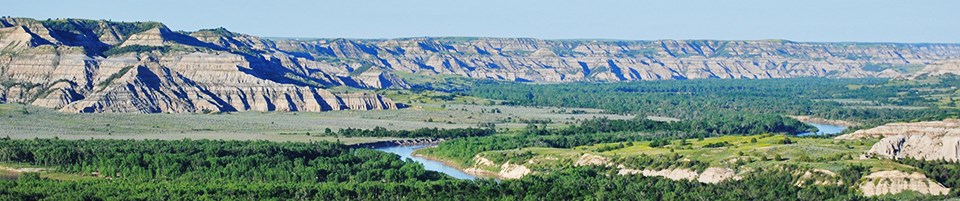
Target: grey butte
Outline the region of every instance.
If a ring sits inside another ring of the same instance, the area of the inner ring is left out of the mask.
[[[841,139],[881,138],[881,140],[873,145],[871,149],[865,154],[865,157],[872,157],[896,159],[909,158],[924,160],[929,160],[960,161],[960,119],[946,119],[942,121],[936,121],[905,123],[891,123],[869,129],[859,130],[853,133],[842,135],[836,138]]]
[[[20,18],[1,18],[0,27],[0,102],[28,103],[33,105],[58,109],[64,112],[132,112],[141,113],[172,112],[265,111],[304,111],[397,109],[397,104],[386,98],[371,93],[334,94],[323,87],[349,85],[359,87],[369,87],[362,81],[339,75],[347,73],[347,69],[305,59],[273,48],[272,42],[252,36],[232,33],[221,29],[199,31],[188,33],[172,31],[160,23],[122,23],[87,20],[65,20],[55,24]],[[145,49],[154,51],[107,53],[112,49]]]
[[[390,88],[411,88],[422,77],[438,75],[457,75],[470,78],[525,82],[606,82],[675,79],[756,79],[806,77],[854,78],[867,77],[902,77],[916,74],[899,68],[950,64],[946,67],[930,67],[928,74],[952,73],[952,66],[960,57],[960,44],[837,43],[804,43],[779,40],[737,41],[693,40],[627,41],[601,40],[545,40],[518,38],[413,38],[391,39],[269,39],[231,32],[221,28],[189,32],[173,31],[158,22],[118,22],[76,19],[38,20],[26,18],[0,18],[0,102],[29,104],[57,109],[64,112],[132,112],[283,111],[307,111],[396,109],[398,104],[382,96],[370,93],[335,94],[325,89],[338,86],[367,89]]]

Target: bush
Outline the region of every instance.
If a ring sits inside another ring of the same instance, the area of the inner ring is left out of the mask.
[[[709,143],[705,145],[703,145],[703,148],[715,148],[728,146],[731,144],[725,141],[723,141],[721,142]]]
[[[109,56],[126,53],[134,52],[138,53],[142,52],[159,51],[165,53],[170,51],[170,46],[154,46],[134,45],[129,46],[112,48],[108,50],[103,52],[103,56]]]
[[[777,144],[791,144],[796,143],[790,139],[791,138],[785,136],[783,139],[777,141]]]

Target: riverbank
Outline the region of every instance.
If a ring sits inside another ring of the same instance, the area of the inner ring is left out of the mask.
[[[827,119],[823,118],[808,116],[788,116],[802,122],[805,122],[823,124],[836,125],[840,126],[851,127],[859,125],[858,123],[848,121],[840,120]]]
[[[436,145],[446,140],[439,138],[415,138],[413,139],[407,139],[389,140],[360,143],[348,145],[348,147],[353,148],[363,148],[376,149],[388,147],[403,146],[431,145]]]
[[[416,154],[413,153],[417,150],[437,145],[435,144],[429,144],[425,145],[420,145],[398,146],[389,146],[377,148],[375,150],[381,151],[398,155],[403,160],[412,160],[423,165],[424,169],[439,172],[458,179],[467,179],[472,180],[478,178],[476,175],[468,173],[460,166],[452,162]]]
[[[470,175],[474,176],[478,178],[487,179],[505,179],[496,174],[489,172],[484,172],[470,171],[471,168],[467,168],[463,166],[460,162],[452,160],[426,155],[419,153],[415,151],[414,156],[423,158],[429,160],[439,162],[445,165],[463,172]],[[423,148],[429,148],[428,146]],[[416,149],[419,150],[421,149]]]

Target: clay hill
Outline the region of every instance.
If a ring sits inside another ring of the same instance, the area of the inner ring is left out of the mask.
[[[873,128],[869,129],[859,130],[853,133],[843,135],[836,137],[840,139],[881,138],[868,152],[864,157],[874,157],[895,159],[910,158],[924,160],[960,161],[960,119],[946,119],[942,121],[936,121],[905,123],[891,123]]]
[[[174,31],[157,22],[121,22],[75,19],[38,20],[23,18],[0,18],[0,102],[24,103],[71,112],[137,112],[304,111],[394,109],[399,105],[384,97],[370,93],[335,94],[326,89],[338,86],[367,89],[388,88],[409,88],[422,78],[442,74],[457,75],[469,78],[524,82],[606,82],[675,79],[757,79],[803,77],[855,78],[864,77],[907,77],[921,75],[935,75],[958,72],[956,64],[960,57],[960,44],[838,43],[806,43],[778,40],[735,41],[694,40],[625,41],[603,40],[544,40],[520,38],[419,38],[385,39],[267,39],[231,32],[222,28],[201,30],[192,32]]]

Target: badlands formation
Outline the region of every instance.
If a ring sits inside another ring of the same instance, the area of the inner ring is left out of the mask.
[[[873,146],[866,155],[866,157],[875,157],[896,159],[909,158],[924,160],[935,160],[960,161],[960,119],[949,119],[942,121],[919,122],[913,123],[892,123],[870,129],[860,130],[856,132],[836,137],[839,139],[876,138],[883,138]]]
[[[158,23],[117,23],[104,21],[70,20],[54,23],[18,18],[1,18],[0,23],[0,80],[0,102],[24,103],[57,109],[64,112],[124,112],[147,113],[165,112],[284,111],[369,110],[396,109],[399,105],[384,97],[371,93],[335,94],[323,88],[329,86],[349,85],[359,87],[368,87],[364,81],[334,74],[335,67],[303,59],[269,47],[270,42],[253,36],[231,33],[224,30],[206,30],[190,33],[175,32]]]
[[[863,158],[876,157],[880,158],[897,159],[910,158],[922,160],[931,160],[960,161],[960,119],[948,119],[943,121],[938,121],[907,123],[892,123],[870,129],[860,130],[850,134],[840,136],[836,139],[882,138],[879,142],[875,143]],[[950,189],[928,178],[924,175],[916,172],[910,173],[899,171],[882,171],[873,173],[867,176],[860,186],[861,191],[866,195],[895,194],[904,191],[909,190],[925,194],[942,195],[949,193]]]
[[[325,89],[338,86],[366,89],[416,87],[417,77],[446,74],[472,78],[524,82],[636,81],[641,80],[728,78],[758,79],[802,77],[858,78],[865,77],[903,77],[922,74],[941,74],[954,68],[960,54],[960,44],[806,43],[778,40],[738,41],[694,40],[623,41],[607,40],[544,40],[520,38],[412,38],[390,39],[267,39],[231,32],[221,28],[190,32],[174,31],[157,22],[121,22],[75,19],[38,20],[0,17],[0,103],[21,103],[57,109],[64,112],[172,112],[263,111],[305,111],[393,109],[399,105],[377,94],[335,94]],[[928,67],[918,72],[908,70],[924,66]]]

